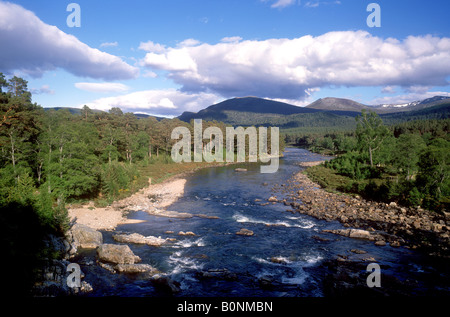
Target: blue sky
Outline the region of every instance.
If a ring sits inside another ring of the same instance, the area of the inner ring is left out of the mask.
[[[26,0],[5,2],[0,0],[0,72],[23,77],[27,80],[35,102],[45,107],[79,107],[83,105],[105,110],[117,105],[125,110],[174,117],[185,111],[196,111],[227,98],[251,95],[279,100],[302,106],[325,96],[348,98],[368,104],[408,102],[437,95],[450,95],[450,34],[450,1],[386,0],[373,1],[355,0],[177,0],[156,1],[140,0],[118,1],[80,0],[76,1]],[[381,9],[381,27],[370,28],[367,24],[367,4],[377,2]],[[71,1],[80,5],[81,27],[68,27],[66,20],[70,13],[65,10]]]

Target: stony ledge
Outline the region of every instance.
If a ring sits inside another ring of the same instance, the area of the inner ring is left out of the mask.
[[[394,201],[388,204],[366,200],[360,197],[355,197],[348,195],[328,192],[312,181],[301,171],[292,177],[288,182],[273,190],[280,191],[289,198],[278,200],[274,194],[267,201],[282,203],[293,208],[292,212],[296,212],[324,220],[331,221],[335,220],[341,222],[344,226],[359,229],[359,231],[345,230],[341,232],[335,231],[329,231],[324,233],[333,233],[355,238],[359,238],[371,240],[379,247],[388,244],[394,247],[403,246],[414,249],[420,249],[432,255],[450,257],[450,213],[439,214],[416,207],[406,207],[398,206]]]

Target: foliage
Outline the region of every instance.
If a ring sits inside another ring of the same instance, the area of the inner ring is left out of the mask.
[[[296,143],[323,153],[325,149],[338,156],[327,162],[321,167],[311,168],[310,174],[328,188],[349,192],[356,193],[367,198],[386,202],[393,201],[409,206],[422,206],[428,209],[438,211],[447,210],[450,193],[449,168],[450,142],[448,134],[450,123],[448,119],[442,120],[425,120],[406,122],[388,128],[382,124],[375,114],[363,115],[358,121],[364,120],[365,124],[359,124],[354,133],[337,133],[322,135],[305,135],[295,139]],[[336,175],[342,176],[338,185],[333,181]],[[383,141],[375,145],[375,139]],[[328,141],[322,141],[331,138],[333,145]],[[369,157],[372,150],[372,161]]]

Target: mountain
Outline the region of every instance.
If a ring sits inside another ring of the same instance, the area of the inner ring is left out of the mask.
[[[299,113],[312,113],[319,112],[319,110],[300,107],[285,103],[272,100],[254,97],[243,97],[230,99],[211,106],[196,113],[190,112],[185,112],[177,118],[188,123],[192,119],[201,119],[209,121],[216,120],[231,124],[239,123],[243,125],[248,125],[257,124],[254,122],[265,122],[268,118],[272,118]]]
[[[450,101],[450,97],[442,96],[436,96],[431,98],[400,104],[383,104],[370,106],[362,104],[352,100],[340,98],[334,98],[330,97],[316,100],[305,108],[317,109],[325,111],[332,111],[336,113],[336,111],[355,112],[359,112],[363,109],[374,111],[379,114],[393,113],[419,110],[428,108],[447,103]]]
[[[368,106],[349,99],[335,98],[326,98],[320,99],[305,107],[299,107],[285,103],[255,97],[233,98],[211,106],[196,113],[190,112],[184,112],[178,119],[188,122],[193,119],[201,119],[209,121],[217,120],[235,126],[276,126],[285,131],[318,131],[319,129],[331,131],[353,129],[355,125],[355,117],[360,114],[362,109],[372,110],[378,113],[386,124],[392,124],[405,121],[421,119],[440,119],[449,118],[450,110],[450,97],[437,96],[405,105],[387,105]]]
[[[305,108],[322,110],[327,111],[342,111],[361,112],[362,109],[372,109],[372,107],[365,105],[349,99],[337,98],[328,97],[326,98],[321,98],[307,106]]]
[[[374,106],[374,108],[381,112],[385,113],[389,112],[390,113],[397,112],[414,111],[428,108],[444,104],[450,102],[450,97],[444,96],[434,96],[434,97],[402,104],[385,104]]]

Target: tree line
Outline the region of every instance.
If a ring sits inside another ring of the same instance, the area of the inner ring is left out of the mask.
[[[384,201],[396,201],[406,205],[421,206],[435,211],[447,210],[450,199],[450,141],[449,137],[450,119],[434,120],[414,120],[390,126],[386,126],[376,113],[363,111],[361,115],[356,118],[356,129],[348,132],[323,134],[307,134],[299,136],[288,136],[290,142],[317,152],[337,156],[332,160],[326,163],[325,167],[332,171],[349,179],[344,185],[339,185],[340,190],[357,193],[372,199]]]
[[[178,141],[171,138],[171,133],[175,127],[187,127],[194,134],[193,120],[189,123],[176,119],[165,119],[159,120],[151,116],[140,118],[131,113],[123,113],[121,109],[116,107],[106,112],[94,111],[85,105],[79,114],[73,114],[67,109],[45,109],[32,102],[25,79],[14,77],[7,81],[1,73],[1,88],[7,88],[5,92],[1,91],[0,102],[0,202],[8,201],[23,194],[18,192],[16,187],[26,183],[30,192],[46,193],[60,204],[68,200],[81,199],[90,199],[100,196],[111,200],[117,197],[119,191],[132,188],[139,174],[139,167],[146,166],[157,163],[172,163],[171,154],[172,146]],[[203,131],[209,127],[219,127],[225,136],[226,124],[217,121],[202,122]],[[285,142],[281,139],[280,146],[281,152]],[[205,146],[211,140],[203,139]]]
[[[178,141],[171,138],[171,133],[175,127],[187,127],[194,136],[193,120],[189,123],[174,119],[158,119],[151,116],[143,118],[130,113],[123,113],[121,109],[116,107],[106,112],[94,111],[85,105],[77,115],[66,109],[45,109],[32,101],[32,95],[28,89],[28,81],[15,76],[8,79],[0,72],[0,223],[2,227],[0,238],[2,245],[7,245],[6,257],[9,263],[15,263],[18,274],[22,277],[23,283],[19,283],[13,276],[10,287],[16,289],[20,292],[29,288],[33,281],[36,269],[54,255],[44,241],[49,234],[62,236],[70,226],[66,206],[67,202],[75,202],[95,199],[110,203],[126,192],[134,192],[141,185],[140,172],[144,169],[170,170],[169,165],[174,163],[171,157],[172,146]],[[226,135],[226,124],[216,121],[204,121],[202,125],[203,131],[209,127],[218,127]],[[280,153],[283,149],[284,139],[280,141]],[[212,140],[202,139],[204,146]]]

